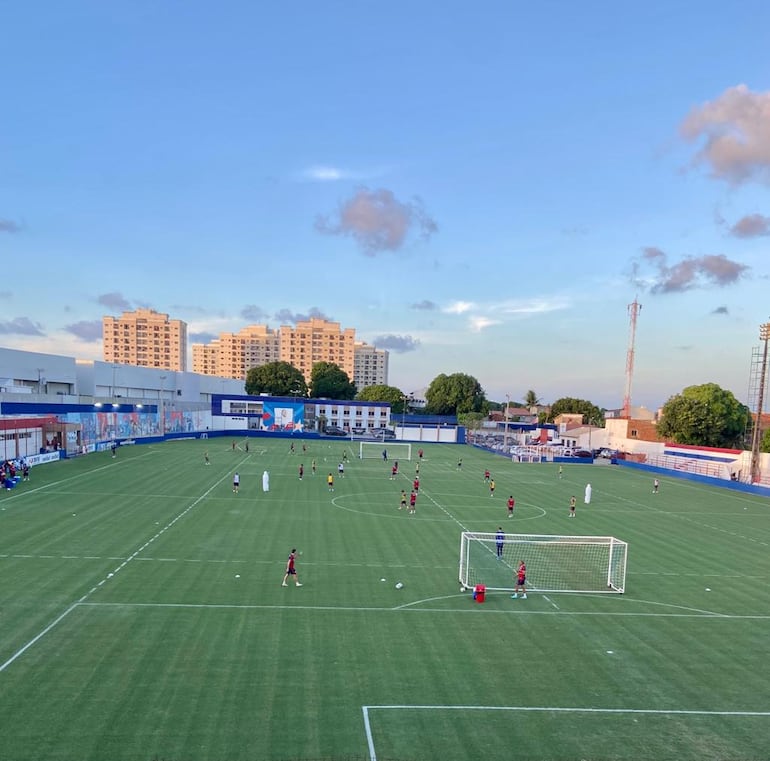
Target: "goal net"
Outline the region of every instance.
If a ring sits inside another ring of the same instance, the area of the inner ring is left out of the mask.
[[[489,590],[513,590],[516,580],[516,573],[520,560],[526,564],[527,591],[547,592],[624,593],[628,543],[613,537],[511,534],[504,533],[501,537],[494,533],[462,532],[460,551],[459,582],[465,590],[482,583]]]
[[[359,457],[362,459],[369,459],[373,458],[384,459],[383,452],[386,452],[388,461],[403,460],[411,461],[412,446],[410,443],[396,442],[370,442],[361,441],[359,445]]]

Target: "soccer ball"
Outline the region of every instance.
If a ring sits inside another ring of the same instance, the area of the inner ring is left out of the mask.
[[[401,582],[397,582],[395,586],[396,589],[402,589],[404,585]]]

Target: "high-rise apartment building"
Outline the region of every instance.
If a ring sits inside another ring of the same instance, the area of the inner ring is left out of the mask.
[[[279,327],[280,339],[280,359],[291,364],[303,373],[306,382],[310,382],[313,365],[321,360],[337,364],[352,380],[354,371],[355,328],[340,329],[340,324],[319,318],[311,318],[310,320],[298,322],[295,327],[283,326]]]
[[[389,352],[362,342],[356,342],[354,349],[354,371],[352,379],[359,391],[365,387],[373,385],[388,385],[388,368]]]
[[[355,329],[341,329],[340,324],[319,318],[312,318],[298,323],[294,327],[286,325],[274,330],[265,325],[252,325],[236,333],[223,333],[210,344],[192,344],[192,368],[195,373],[231,378],[245,379],[249,369],[279,360],[287,362],[301,371],[309,385],[314,364],[323,361],[335,363],[343,369],[358,389],[375,384],[388,384],[388,352],[355,340]]]
[[[103,361],[115,363],[179,371],[187,371],[187,324],[180,320],[170,320],[168,315],[149,309],[139,309],[133,312],[125,312],[119,317],[103,316]]]
[[[280,333],[264,325],[251,325],[236,333],[221,333],[219,338],[208,344],[192,344],[192,352],[193,372],[205,375],[213,375],[230,378],[245,379],[249,369],[280,360]]]

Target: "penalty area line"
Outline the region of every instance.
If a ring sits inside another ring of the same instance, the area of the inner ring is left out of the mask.
[[[365,732],[370,761],[377,761],[373,734],[370,718],[370,711],[384,710],[477,711],[563,713],[610,714],[683,715],[690,716],[738,717],[770,717],[770,711],[732,711],[669,709],[649,709],[539,706],[492,706],[470,705],[366,705],[362,707]]]

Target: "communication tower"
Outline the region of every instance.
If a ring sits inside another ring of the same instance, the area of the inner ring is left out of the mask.
[[[627,354],[626,367],[626,380],[622,411],[622,417],[626,419],[630,419],[631,405],[631,393],[633,376],[636,326],[639,312],[641,311],[642,305],[638,303],[637,297],[634,302],[628,305],[628,311],[630,318],[629,342]]]

